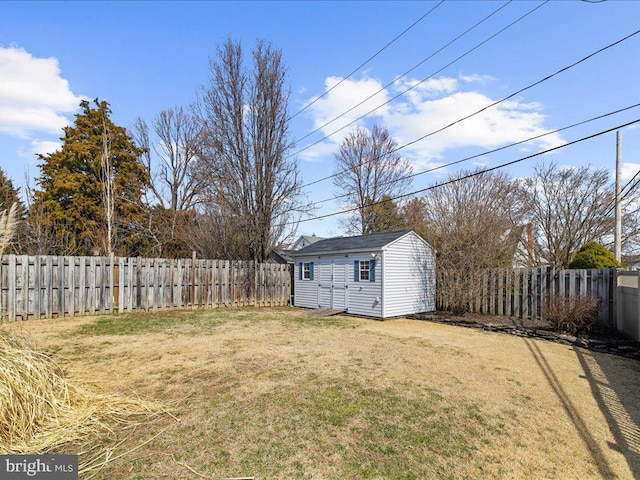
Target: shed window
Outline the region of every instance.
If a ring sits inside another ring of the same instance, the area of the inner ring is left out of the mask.
[[[360,281],[369,281],[370,279],[370,262],[369,260],[359,261],[360,265],[360,275],[359,277]]]
[[[313,262],[306,262],[302,264],[302,279],[307,280],[313,280]]]
[[[354,282],[367,281],[371,282],[375,282],[375,276],[376,260],[365,260],[361,261],[355,260],[354,263],[353,278]]]

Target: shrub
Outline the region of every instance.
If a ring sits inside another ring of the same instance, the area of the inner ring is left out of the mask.
[[[598,299],[592,297],[582,296],[565,297],[557,296],[552,296],[544,303],[542,313],[545,320],[549,322],[553,329],[560,332],[565,332],[573,334],[587,331],[594,325],[597,320],[598,306]]]
[[[467,268],[463,270],[453,269],[439,269],[436,289],[439,296],[440,308],[450,311],[455,315],[463,315],[469,312],[471,304],[480,297],[483,277],[483,272],[476,269]]]
[[[604,246],[596,242],[588,242],[577,253],[572,261],[569,265],[569,269],[593,269],[616,268],[622,267],[621,265],[616,259],[614,255]]]

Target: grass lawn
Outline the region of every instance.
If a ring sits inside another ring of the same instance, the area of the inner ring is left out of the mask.
[[[93,478],[164,479],[194,478],[316,479],[539,478],[578,479],[640,478],[640,362],[536,340],[405,319],[382,322],[351,317],[311,318],[301,309],[220,309],[20,322],[10,326],[31,333],[42,350],[47,351],[72,379],[92,383],[97,391],[125,394],[162,402],[171,413],[140,427],[111,453],[123,456],[106,464]]]

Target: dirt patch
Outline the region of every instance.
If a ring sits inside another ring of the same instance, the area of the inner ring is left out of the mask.
[[[385,478],[632,478],[640,476],[640,405],[636,402],[640,384],[640,367],[636,361],[536,339],[405,319],[384,322],[341,316],[317,320],[293,309],[225,309],[159,315],[146,332],[116,324],[119,317],[111,317],[112,324],[82,318],[83,328],[71,320],[28,321],[14,326],[31,333],[73,377],[99,384],[103,391],[134,393],[172,406],[176,420],[140,430],[128,443],[129,448],[152,437],[161,427],[169,429],[146,445],[108,465],[97,478],[197,478],[190,468],[209,478]]]

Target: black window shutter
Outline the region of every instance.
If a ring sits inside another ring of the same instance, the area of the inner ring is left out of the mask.
[[[375,260],[371,260],[370,262],[369,281],[371,282],[375,282],[375,266],[376,262]]]
[[[310,262],[310,280],[313,280],[314,278],[314,262]]]
[[[359,261],[355,260],[357,261],[354,261],[354,280],[355,282],[359,282],[360,278],[359,265]]]

